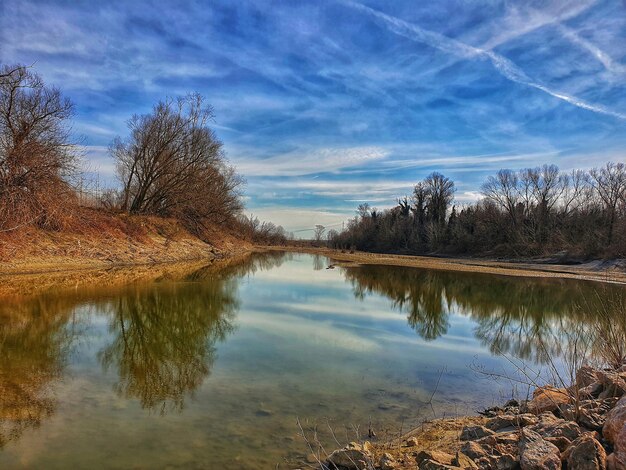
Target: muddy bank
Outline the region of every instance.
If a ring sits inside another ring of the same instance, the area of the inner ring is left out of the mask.
[[[576,375],[575,383],[568,388],[542,387],[535,389],[532,400],[520,402],[512,400],[503,406],[489,409],[481,416],[434,420],[391,442],[377,443],[368,441],[361,443],[354,442],[319,459],[319,469],[350,470],[457,469],[546,470],[551,469],[626,470],[626,364],[620,368],[608,371],[583,366]]]
[[[217,259],[232,256],[250,249],[251,245],[219,227],[207,230],[202,240],[185,229],[180,223],[173,219],[94,212],[90,219],[90,224],[78,230],[51,231],[30,227],[17,231],[0,234],[0,275],[111,268],[115,266],[142,265],[188,261]]]
[[[550,264],[539,261],[520,262],[466,258],[443,258],[424,256],[397,255],[359,252],[350,252],[324,248],[302,247],[264,247],[268,250],[279,250],[317,254],[328,257],[342,265],[347,263],[356,265],[365,264],[370,264],[413,267],[417,268],[481,273],[523,277],[554,278],[563,278],[613,283],[626,284],[626,260],[613,260],[609,262],[597,261],[576,265]]]

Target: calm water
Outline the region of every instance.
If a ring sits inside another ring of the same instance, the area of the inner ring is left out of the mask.
[[[0,300],[0,468],[276,468],[293,468],[293,462],[309,453],[298,429],[297,418],[307,430],[318,424],[322,442],[330,443],[329,424],[343,441],[367,433],[369,421],[379,436],[390,436],[427,418],[469,413],[519,393],[511,382],[488,379],[475,369],[511,372],[511,365],[501,354],[540,365],[547,350],[556,355],[576,326],[593,323],[595,283],[513,278],[377,266],[325,269],[330,260],[320,257],[277,253],[257,256],[221,269],[209,266],[166,274],[152,282],[135,281],[121,287],[84,286],[73,290],[50,289],[31,298]],[[622,288],[611,287],[612,292],[623,295]]]

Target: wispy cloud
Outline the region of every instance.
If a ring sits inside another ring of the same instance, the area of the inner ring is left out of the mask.
[[[511,81],[537,89],[580,108],[626,120],[626,114],[611,110],[604,106],[588,102],[582,99],[551,88],[532,79],[520,68],[507,58],[498,54],[494,51],[472,46],[459,41],[428,30],[360,4],[346,1],[347,5],[364,12],[379,20],[395,33],[417,42],[423,43],[444,52],[469,59],[474,58],[488,59],[500,74]]]

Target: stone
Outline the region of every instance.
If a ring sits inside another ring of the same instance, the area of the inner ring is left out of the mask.
[[[554,445],[547,441],[537,433],[527,428],[521,430],[522,437],[520,440],[520,466],[522,470],[561,470],[560,450]]]
[[[469,441],[462,445],[461,451],[463,454],[468,456],[474,460],[478,460],[484,457],[487,457],[488,455],[484,448],[478,443],[474,441]]]
[[[626,455],[621,456],[617,453],[613,453],[609,455],[608,454],[606,464],[607,462],[607,470],[626,470]]]
[[[614,453],[610,455],[610,464],[609,462],[609,458],[607,458],[607,467],[610,470],[626,470],[626,423],[622,428],[617,437],[614,449]]]
[[[598,382],[595,382],[587,386],[579,389],[579,397],[583,399],[594,398],[598,398],[603,390],[602,384]]]
[[[416,461],[419,466],[423,461],[429,460],[436,462],[447,465],[453,465],[454,458],[455,457],[451,455],[444,452],[432,450],[423,450],[418,453],[416,457]]]
[[[393,470],[397,468],[399,464],[398,463],[392,455],[388,453],[384,453],[381,457],[379,461],[379,466],[381,470]]]
[[[614,397],[601,400],[598,399],[581,401],[578,406],[572,404],[563,407],[561,411],[564,418],[568,420],[575,420],[577,423],[585,428],[596,431],[600,431],[604,424],[607,414],[616,404],[619,399]]]
[[[495,434],[494,431],[491,430],[479,425],[473,426],[464,426],[461,433],[460,438],[461,441],[467,441],[479,439],[487,436]]]
[[[353,442],[342,449],[336,450],[329,455],[327,459],[328,463],[337,467],[349,470],[361,470],[373,466],[371,450],[371,444],[367,442],[360,444]]]
[[[412,437],[406,440],[406,446],[410,447],[414,447],[419,445],[419,441],[416,437]]]
[[[462,452],[457,452],[454,460],[453,464],[465,470],[478,469],[478,465],[470,458]]]
[[[576,387],[580,389],[588,386],[598,381],[596,369],[587,365],[584,365],[577,371],[576,376]]]
[[[475,441],[466,441],[461,448],[461,452],[474,461],[481,470],[493,469],[502,470],[513,470],[519,468],[518,447],[519,436],[517,432],[511,432],[488,436]]]
[[[561,419],[557,419],[553,421],[541,421],[537,424],[527,428],[537,433],[544,438],[553,438],[564,437],[571,441],[573,441],[582,435],[583,431],[577,423],[573,421],[568,421]]]
[[[603,387],[603,391],[598,396],[599,399],[614,397],[622,397],[626,392],[626,374],[606,371],[598,371],[598,381]]]
[[[423,461],[419,465],[419,470],[456,470],[461,468],[459,467],[444,464],[428,459]]]
[[[561,436],[559,437],[546,437],[545,440],[555,445],[559,450],[559,451],[563,452],[571,445],[571,441],[565,437]]]
[[[559,409],[563,405],[569,404],[571,399],[568,391],[563,388],[557,388],[549,386],[536,388],[533,394],[533,399],[527,404],[528,412],[538,415],[542,413],[550,411],[553,412]]]
[[[566,461],[569,469],[584,470],[606,470],[606,451],[596,439],[589,435],[585,435],[575,440],[563,454],[563,460]]]
[[[526,413],[524,414],[503,414],[490,419],[486,424],[486,428],[487,428],[493,431],[498,431],[507,428],[516,428],[523,427],[538,423],[538,417],[532,414]]]
[[[626,397],[622,397],[617,403],[613,409],[609,411],[606,417],[604,425],[602,429],[603,437],[610,443],[614,445],[617,443],[617,438],[626,424]]]

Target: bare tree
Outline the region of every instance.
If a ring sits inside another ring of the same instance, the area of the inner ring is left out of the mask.
[[[595,168],[590,171],[590,182],[602,201],[608,216],[607,233],[607,240],[609,245],[613,242],[613,234],[618,205],[626,192],[626,166],[622,163],[614,163],[608,162],[605,167],[599,168]]]
[[[7,231],[29,223],[36,223],[47,228],[57,228],[67,210],[67,202],[74,194],[68,182],[76,172],[78,155],[75,146],[70,141],[70,130],[68,122],[73,110],[73,103],[63,97],[57,88],[46,86],[40,77],[28,68],[20,65],[8,66],[0,66],[0,230]]]
[[[320,243],[322,241],[325,230],[326,230],[324,226],[317,224],[319,225],[315,225],[314,232],[314,239],[316,243]]]
[[[176,217],[186,222],[193,230],[201,231],[207,221],[221,223],[236,215],[242,207],[239,189],[243,181],[227,163],[222,149],[222,145],[208,125],[213,116],[211,107],[204,104],[203,98],[197,93],[175,100],[169,99],[156,105],[150,114],[133,116],[129,122],[130,136],[127,140],[116,139],[111,147],[111,152],[117,163],[118,175],[123,185],[122,209],[132,213],[151,214]]]

